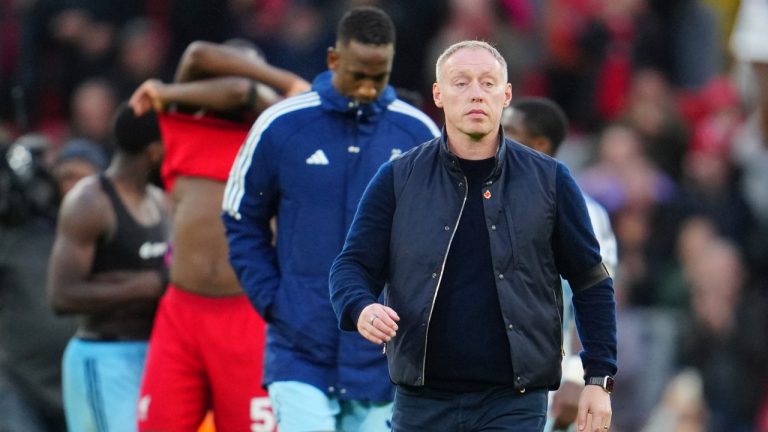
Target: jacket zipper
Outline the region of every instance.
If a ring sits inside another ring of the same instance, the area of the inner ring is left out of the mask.
[[[425,339],[425,346],[422,364],[422,374],[421,372],[422,385],[424,385],[425,381],[426,358],[428,341],[429,327],[438,291],[441,284],[445,266],[450,248],[456,232],[465,206],[468,194],[468,185],[466,176],[464,176],[464,195],[460,211],[448,244],[440,270],[440,274],[438,279],[437,286],[434,293],[428,317]]]

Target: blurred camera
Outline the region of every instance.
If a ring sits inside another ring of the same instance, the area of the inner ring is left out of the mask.
[[[28,134],[20,137],[10,145],[0,146],[0,224],[7,226],[17,225],[37,216],[55,216],[56,208],[56,196],[55,185],[45,162],[45,156],[50,144],[45,136],[34,134]]]

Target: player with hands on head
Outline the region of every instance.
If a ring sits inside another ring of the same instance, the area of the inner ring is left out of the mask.
[[[197,41],[190,44],[180,60],[173,84],[149,79],[136,89],[129,102],[137,114],[153,110],[158,112],[166,154],[161,171],[163,182],[174,206],[173,251],[168,292],[161,300],[140,395],[138,429],[142,431],[173,430],[195,430],[209,411],[217,431],[272,431],[276,422],[261,382],[261,367],[264,345],[264,323],[251,307],[227,259],[227,245],[219,209],[231,165],[253,122],[265,108],[289,95],[309,89],[309,84],[294,74],[268,64],[253,47],[236,40],[222,44]]]

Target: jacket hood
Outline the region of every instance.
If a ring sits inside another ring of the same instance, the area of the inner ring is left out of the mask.
[[[333,111],[352,116],[358,115],[361,118],[367,119],[372,118],[383,112],[397,97],[394,88],[388,84],[383,90],[378,98],[373,102],[366,104],[362,104],[352,99],[340,94],[332,84],[332,79],[333,73],[329,70],[318,75],[314,80],[312,84],[312,90],[320,94],[322,107],[327,110]]]

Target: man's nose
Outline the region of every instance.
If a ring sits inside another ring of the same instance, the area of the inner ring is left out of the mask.
[[[374,100],[377,96],[378,91],[372,82],[368,81],[363,83],[358,87],[357,92],[357,97],[362,101],[369,102]]]
[[[473,101],[479,101],[483,100],[484,96],[484,92],[482,88],[482,86],[480,82],[473,82],[470,86],[469,93]]]

